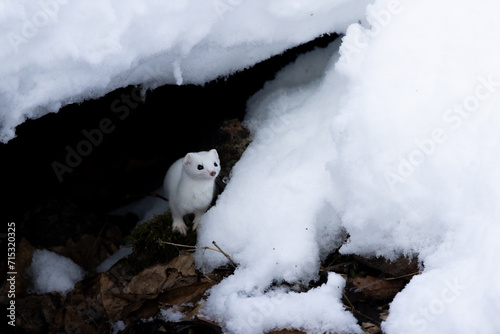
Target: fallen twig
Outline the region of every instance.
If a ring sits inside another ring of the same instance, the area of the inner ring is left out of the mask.
[[[179,244],[171,242],[167,242],[162,240],[158,238],[157,242],[162,245],[169,245],[179,247],[190,248],[195,249],[199,249],[200,247],[188,245]],[[213,250],[215,250],[214,248]]]
[[[373,323],[379,327],[381,326],[380,322],[376,321],[370,317],[356,310],[354,306],[351,302],[347,296],[344,291],[342,292],[343,296],[348,303],[352,313],[354,313],[365,318],[369,320]]]
[[[382,280],[391,281],[389,280],[394,280],[410,276],[413,276],[418,274],[421,272],[415,272],[413,273],[412,273],[400,276],[387,278],[382,278]]]
[[[233,267],[237,268],[235,267],[237,266],[228,254],[223,251],[222,250],[217,244],[214,240],[213,242],[212,242],[215,247],[217,247],[217,248],[230,262],[233,266]]]
[[[232,266],[236,268],[237,266],[230,256],[226,253],[219,247],[215,241],[213,241],[213,243],[217,249],[205,246],[205,247],[194,246],[188,245],[179,244],[171,242],[167,242],[160,239],[158,239],[157,242],[162,245],[172,245],[170,246],[189,248],[195,250],[210,250],[214,251],[219,252],[225,256],[230,262]]]

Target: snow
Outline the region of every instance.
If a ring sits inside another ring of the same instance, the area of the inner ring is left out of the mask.
[[[75,284],[83,279],[85,275],[84,270],[68,258],[62,256],[47,250],[37,250],[33,253],[32,262],[29,270],[34,293],[38,294],[42,294],[54,292],[58,292],[65,294],[73,289]]]
[[[15,136],[15,127],[28,118],[37,118],[49,112],[57,112],[63,105],[101,96],[117,88],[129,85],[141,85],[145,91],[166,84],[202,84],[217,77],[228,75],[326,33],[343,32],[349,24],[361,17],[368,0],[347,1],[343,0],[310,2],[305,0],[296,0],[292,4],[284,0],[267,1],[213,0],[152,1],[146,4],[129,1],[93,0],[89,1],[45,0],[35,1],[22,0],[14,2],[2,0],[0,19],[0,65],[0,97],[2,104],[0,111],[0,141],[6,142]]]
[[[328,103],[332,97],[339,99],[343,81],[333,78],[328,86],[322,85],[322,74],[331,72],[338,57],[339,40],[327,48],[314,51],[301,57],[281,71],[272,82],[267,83],[263,90],[249,100],[246,123],[255,135],[253,141],[233,170],[233,175],[223,194],[218,197],[217,204],[202,217],[198,240],[200,246],[209,246],[213,240],[240,265],[234,274],[213,288],[204,307],[204,316],[224,323],[229,333],[261,333],[267,330],[285,328],[298,328],[311,332],[335,331],[340,332],[360,332],[353,315],[344,311],[338,293],[329,292],[330,296],[323,298],[315,298],[323,293],[314,290],[298,295],[288,291],[267,291],[273,282],[305,283],[318,278],[320,260],[341,244],[344,234],[337,217],[327,199],[333,196],[331,187],[325,186],[325,180],[331,179],[327,165],[335,155],[335,147],[331,137],[329,123],[324,120],[333,117]],[[263,299],[269,304],[278,303],[284,297],[287,301],[286,306],[276,307],[277,311],[260,313],[270,317],[256,322],[247,317],[251,307]],[[199,251],[196,255],[197,262],[203,270],[209,271],[226,262],[225,257],[215,252]],[[343,278],[332,274],[327,285],[318,291],[323,291],[334,285],[343,286]],[[332,312],[318,312],[327,309]]]
[[[161,310],[160,315],[160,319],[166,322],[178,322],[183,320],[186,316],[186,315],[179,311],[178,311],[176,306],[173,307],[165,310]]]
[[[112,255],[106,259],[96,268],[96,272],[101,273],[105,272],[107,271],[119,261],[124,258],[128,257],[133,251],[132,247],[120,246],[120,248]]]
[[[213,307],[217,308],[209,312],[219,314],[215,319],[220,323],[226,323],[228,331],[232,333],[262,333],[285,328],[292,328],[317,333],[333,331],[337,333],[363,333],[350,313],[344,310],[342,305],[337,301],[341,297],[345,282],[340,276],[330,273],[327,283],[317,288],[312,289],[306,293],[291,292],[284,289],[271,290],[264,294],[258,290],[253,291],[251,298],[241,294],[234,294],[230,296],[220,295],[219,291],[224,289],[228,281],[238,280],[239,276],[235,275],[227,279],[212,290],[212,295],[216,295],[219,300],[215,301],[211,300],[208,307]],[[324,305],[329,305],[325,309]]]
[[[497,332],[500,325],[498,317],[500,286],[496,279],[500,271],[494,264],[500,249],[495,239],[500,233],[498,203],[500,199],[499,157],[495,153],[500,141],[500,114],[493,112],[500,107],[500,79],[498,23],[494,16],[500,5],[487,2],[378,1],[367,10],[367,25],[350,25],[339,50],[340,58],[324,50],[315,51],[286,68],[249,101],[246,122],[253,131],[255,140],[235,167],[231,181],[217,203],[200,221],[199,246],[208,246],[213,239],[240,265],[234,274],[212,289],[204,309],[207,317],[222,321],[229,332],[236,332],[248,322],[242,315],[249,312],[248,306],[262,298],[273,300],[287,297],[291,292],[269,292],[271,285],[281,282],[306,282],[316,278],[321,257],[340,246],[341,253],[394,258],[400,255],[418,255],[424,268],[395,299],[383,328],[386,333]],[[326,302],[317,299],[308,304],[290,299],[290,309],[300,309],[305,318],[297,317],[294,326],[310,332],[323,331],[306,321],[316,316],[317,321],[327,323],[329,317],[315,314],[313,308],[340,307],[340,300]],[[216,252],[199,251],[196,262],[207,271],[228,261]],[[283,314],[273,312],[273,325],[288,328],[292,323]],[[257,333],[273,328],[264,320],[246,332]],[[341,244],[347,232],[350,240]],[[349,323],[349,317],[345,317],[340,323]],[[332,332],[340,329],[330,323]],[[331,60],[318,62],[323,56]]]
[[[227,333],[260,333],[274,329],[295,328],[310,332],[361,333],[354,317],[343,309],[340,295],[345,281],[332,272],[325,284],[300,294],[281,282],[306,284],[318,278],[320,261],[339,246],[342,253],[395,258],[400,255],[418,255],[424,269],[391,302],[389,316],[382,326],[385,333],[496,333],[500,327],[500,269],[495,265],[499,252],[500,158],[497,153],[500,137],[500,60],[500,3],[492,1],[379,0],[367,8],[368,1],[245,1],[236,0],[153,2],[145,5],[130,2],[45,0],[38,2],[0,2],[1,45],[0,54],[1,141],[14,138],[14,127],[26,119],[57,111],[62,105],[102,95],[118,87],[141,84],[145,90],[164,84],[202,84],[219,76],[226,76],[324,33],[347,31],[342,40],[298,58],[248,101],[246,120],[254,139],[234,169],[229,185],[200,223],[198,246],[211,246],[214,240],[238,265],[234,273],[212,288],[201,313],[219,323]],[[49,251],[36,251],[33,262],[36,292],[70,290],[84,275],[79,267]],[[209,271],[229,261],[217,251],[200,250],[195,255],[198,268]]]
[[[490,262],[500,249],[493,236],[500,234],[498,204],[500,187],[498,171],[500,161],[494,153],[500,142],[498,109],[500,101],[500,67],[496,60],[500,54],[493,15],[499,6],[488,1],[441,3],[421,2],[401,2],[401,10],[377,37],[372,38],[359,53],[338,63],[337,70],[348,79],[349,91],[342,102],[344,106],[332,125],[334,140],[338,146],[338,157],[332,164],[332,176],[337,195],[332,202],[350,236],[350,242],[340,249],[345,253],[372,254],[393,257],[399,253],[418,254],[425,267],[421,277],[416,277],[396,298],[391,306],[389,318],[382,328],[388,333],[417,333],[470,332],[493,333],[498,331],[499,319],[494,316],[500,306],[494,299],[500,292],[500,283],[488,280],[500,273]],[[363,30],[353,27],[348,30],[347,40],[355,40]],[[424,17],[426,23],[417,29],[412,25]],[[380,10],[386,3],[378,2]]]
[[[112,334],[117,334],[124,330],[126,327],[125,323],[124,322],[120,320],[113,324],[111,331]]]

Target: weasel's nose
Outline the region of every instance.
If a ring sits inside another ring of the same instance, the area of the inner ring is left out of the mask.
[[[212,177],[216,175],[216,173],[217,172],[213,171],[211,172],[210,173],[210,174]]]

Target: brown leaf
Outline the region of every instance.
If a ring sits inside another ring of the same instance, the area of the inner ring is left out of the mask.
[[[62,332],[66,333],[91,334],[96,333],[96,331],[90,324],[86,323],[84,319],[78,314],[78,310],[72,304],[71,306],[65,307],[60,310],[53,325],[51,327],[51,332]]]
[[[157,293],[163,288],[163,286],[167,279],[167,265],[157,265],[152,267],[151,267],[144,270],[135,276],[128,285],[124,288],[123,293],[127,294],[140,295],[149,295]]]
[[[140,308],[132,315],[134,319],[148,319],[152,317],[154,317],[158,314],[159,308],[158,302],[155,300],[145,300],[142,304]]]
[[[130,303],[130,302],[122,298],[116,297],[121,294],[121,292],[112,280],[105,274],[101,274],[99,277],[100,283],[100,293],[103,305],[109,318],[115,321],[120,320],[121,313],[123,308]]]
[[[353,258],[359,262],[369,267],[390,275],[393,277],[397,277],[414,273],[419,271],[418,264],[418,258],[417,256],[411,258],[403,256],[400,256],[397,260],[393,261],[388,260],[382,257],[374,257],[368,258],[361,256],[357,255],[353,255]]]
[[[363,322],[362,325],[364,332],[371,334],[377,334],[381,333],[381,332],[380,328],[376,325],[372,323],[367,322]]]
[[[195,263],[193,256],[188,254],[181,254],[168,263],[167,266],[169,268],[176,269],[181,275],[185,277],[188,276],[196,276],[196,272]]]
[[[203,296],[205,294],[206,290],[213,286],[216,282],[199,282],[187,286],[183,286],[175,288],[170,289],[163,293],[159,299],[161,303],[171,305],[180,305],[188,303],[195,303],[199,301]]]
[[[43,333],[48,331],[48,326],[53,322],[57,312],[57,306],[54,304],[59,304],[61,300],[57,300],[61,296],[53,294],[55,295],[32,295],[21,299],[17,299],[16,303],[18,315],[16,325],[20,331],[24,331],[28,333]]]
[[[405,282],[394,280],[389,281],[387,280],[377,278],[370,276],[365,277],[357,277],[348,279],[348,284],[355,288],[355,292],[360,293],[363,297],[367,299],[380,300],[389,299],[393,298],[396,294],[404,288]]]

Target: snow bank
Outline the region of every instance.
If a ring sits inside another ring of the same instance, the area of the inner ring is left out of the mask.
[[[348,1],[344,0],[310,2],[301,0],[290,3],[284,0],[267,1],[215,0],[150,1],[146,4],[133,1],[117,1],[40,0],[35,2],[24,0],[15,2],[5,1],[0,4],[0,45],[0,99],[2,103],[0,111],[0,141],[5,142],[15,137],[14,128],[28,118],[37,118],[49,112],[56,112],[63,105],[101,96],[119,87],[142,84],[144,89],[154,88],[164,84],[203,83],[245,68],[296,45],[306,42],[324,33],[341,32],[361,16],[369,0]]]
[[[493,333],[498,331],[500,320],[494,315],[499,312],[500,283],[487,279],[499,276],[500,270],[489,262],[500,252],[500,247],[493,236],[500,234],[498,203],[500,199],[499,159],[496,152],[500,143],[500,65],[497,60],[500,55],[499,38],[496,33],[500,25],[494,14],[500,9],[500,5],[489,1],[465,2],[401,1],[397,14],[386,17],[385,25],[375,34],[357,26],[350,27],[341,49],[342,57],[337,66],[337,71],[348,79],[349,92],[342,101],[343,105],[340,115],[333,120],[332,134],[338,148],[338,158],[330,165],[336,194],[332,202],[350,236],[350,241],[340,250],[346,253],[383,255],[390,258],[399,253],[418,253],[425,266],[424,274],[415,278],[393,302],[384,330],[388,333],[422,333],[465,332]],[[387,9],[389,2],[380,1],[368,17],[370,22],[376,22],[375,12]],[[353,51],[355,41],[363,41],[363,47]]]
[[[267,330],[293,327],[314,332],[332,331],[352,333],[360,331],[353,316],[343,311],[339,293],[344,284],[341,276],[331,275],[326,286],[298,295],[288,291],[267,291],[273,282],[307,283],[317,277],[321,258],[340,245],[344,235],[334,211],[326,199],[331,197],[332,187],[324,182],[330,178],[326,165],[336,155],[327,120],[332,118],[331,98],[340,100],[343,82],[333,78],[328,86],[323,85],[321,78],[325,71],[331,72],[337,58],[340,39],[325,49],[320,49],[303,56],[280,72],[274,81],[269,83],[249,101],[246,123],[255,134],[253,141],[233,170],[233,176],[224,193],[219,196],[216,206],[204,215],[200,224],[198,245],[210,245],[213,240],[239,264],[234,274],[212,289],[204,308],[204,315],[219,322],[231,333],[261,333]],[[197,263],[206,271],[226,262],[226,257],[214,252],[201,251],[196,254]],[[286,299],[286,306],[276,306],[282,299]],[[273,309],[265,312],[266,303]],[[329,289],[337,285],[335,293]]]
[[[39,294],[43,294],[53,292],[59,292],[64,294],[72,290],[75,284],[83,279],[85,275],[84,270],[69,259],[47,250],[36,250],[33,254],[32,263],[29,270],[31,277],[34,293]]]
[[[242,276],[236,275],[228,278],[223,283],[213,288],[212,293],[219,300],[210,300],[206,309],[215,307],[216,309],[210,309],[210,314],[217,314],[216,321],[226,324],[226,329],[231,333],[263,333],[284,328],[299,329],[315,333],[322,333],[334,331],[338,333],[363,333],[350,313],[344,310],[342,304],[338,302],[341,297],[345,282],[340,276],[330,273],[327,283],[306,293],[291,292],[286,289],[271,290],[264,294],[256,289],[252,294],[251,298],[243,294],[234,294],[229,297],[219,292],[225,289],[228,281],[238,280]]]
[[[500,325],[499,312],[500,283],[494,279],[500,275],[495,259],[500,250],[496,237],[500,232],[498,204],[500,200],[500,159],[496,153],[500,140],[500,78],[500,46],[498,34],[500,23],[496,18],[500,5],[489,1],[384,1],[367,9],[367,26],[356,24],[350,26],[340,48],[340,59],[329,50],[315,51],[289,66],[249,102],[247,120],[256,137],[234,169],[231,181],[217,203],[200,221],[199,246],[209,246],[213,239],[240,264],[234,274],[213,288],[205,306],[206,315],[223,322],[227,331],[256,333],[273,328],[267,321],[269,316],[277,327],[296,327],[312,332],[323,331],[300,316],[294,323],[278,311],[262,312],[261,322],[253,323],[246,315],[257,301],[290,298],[290,309],[307,313],[310,308],[340,308],[340,299],[325,301],[318,297],[299,302],[290,297],[291,292],[268,290],[274,282],[306,282],[315,278],[321,257],[340,245],[346,231],[351,238],[341,248],[341,252],[394,258],[401,254],[418,254],[425,267],[422,274],[414,278],[392,303],[389,317],[383,325],[385,333],[496,333]],[[216,252],[201,251],[196,254],[199,267],[209,270],[228,261]],[[355,332],[360,329],[348,327],[354,319],[345,315],[329,329]],[[313,319],[326,324],[330,316],[324,314]],[[340,278],[332,274],[328,281]]]

